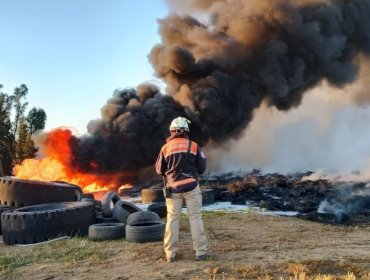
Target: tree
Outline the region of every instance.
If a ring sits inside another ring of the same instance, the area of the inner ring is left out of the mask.
[[[25,84],[21,84],[20,86],[15,88],[13,95],[11,97],[11,101],[12,101],[15,112],[14,116],[13,129],[13,136],[15,137],[17,133],[18,129],[19,122],[20,120],[24,115],[25,110],[28,105],[28,102],[25,102],[26,97],[28,93],[28,89],[26,85]]]
[[[40,108],[33,107],[29,112],[27,117],[26,119],[29,131],[30,134],[34,134],[35,132],[39,130],[43,130],[45,128],[46,118],[46,114],[44,110]]]
[[[19,119],[18,132],[18,138],[16,144],[16,163],[20,163],[21,162],[25,159],[34,157],[35,154],[37,150],[35,147],[33,142],[31,138],[31,135],[28,130],[26,122],[24,118]]]
[[[19,163],[24,159],[33,157],[37,150],[35,147],[31,137],[34,132],[38,130],[42,130],[45,126],[46,118],[46,112],[42,109],[32,108],[26,118],[25,115],[28,104],[26,97],[28,93],[28,89],[26,85],[22,84],[14,90],[13,94],[9,96],[1,91],[3,87],[0,84],[0,167],[2,165],[3,173],[7,175],[11,175],[14,164]]]
[[[10,118],[12,105],[11,98],[6,94],[1,91],[3,86],[0,85],[0,158],[3,174],[11,174],[12,167],[14,163],[13,153],[15,144],[15,140],[12,134],[12,127]]]

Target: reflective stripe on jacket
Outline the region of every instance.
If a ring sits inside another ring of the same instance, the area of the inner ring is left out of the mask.
[[[189,139],[186,133],[178,133],[166,139],[167,143],[162,148],[156,162],[156,172],[160,175],[166,177],[167,186],[171,187],[172,192],[177,193],[189,191],[195,188],[198,184],[199,175],[205,171],[206,165],[206,158],[199,145],[192,140],[189,154],[185,163],[183,163],[187,153],[189,144]],[[182,173],[181,170],[182,165],[183,166]]]

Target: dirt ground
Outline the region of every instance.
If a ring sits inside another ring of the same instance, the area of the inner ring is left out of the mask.
[[[349,226],[331,225],[308,221],[292,217],[281,217],[262,215],[258,213],[210,213],[203,214],[205,226],[211,249],[215,255],[211,260],[197,262],[191,246],[191,238],[189,225],[186,216],[182,217],[180,229],[180,251],[176,262],[170,264],[165,261],[161,242],[141,244],[129,243],[123,240],[108,242],[97,242],[85,241],[85,248],[100,243],[98,248],[107,249],[114,253],[108,257],[94,261],[88,260],[71,263],[49,259],[36,261],[14,269],[3,275],[3,279],[78,279],[212,279],[370,279],[370,224],[362,224],[358,226]],[[0,245],[0,254],[22,254],[24,247]],[[321,275],[330,275],[334,278],[316,278]],[[32,250],[42,250],[42,245],[34,246]]]

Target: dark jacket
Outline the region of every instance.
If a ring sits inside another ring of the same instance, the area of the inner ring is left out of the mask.
[[[167,143],[162,148],[156,162],[156,172],[160,175],[165,177],[167,187],[171,187],[171,192],[178,193],[189,191],[195,188],[198,184],[199,175],[205,171],[206,167],[206,158],[199,145],[195,142],[191,141],[191,147],[186,162],[183,164],[187,151],[188,151],[189,139],[186,133],[180,133],[173,135],[166,139]],[[182,172],[181,171],[181,166],[184,166]]]

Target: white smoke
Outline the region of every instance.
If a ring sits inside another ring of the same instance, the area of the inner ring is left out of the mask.
[[[338,188],[338,192],[334,198],[328,199],[323,200],[320,204],[317,211],[319,213],[330,213],[335,215],[339,220],[344,217],[343,215],[351,216],[351,215],[363,212],[370,211],[370,185],[369,183],[365,185],[364,184],[348,183]]]
[[[273,172],[286,173],[312,171],[320,171],[305,179],[317,179],[329,174],[332,179],[335,174],[347,174],[342,180],[370,180],[370,112],[367,74],[368,66],[363,66],[360,79],[356,83],[339,90],[330,87],[325,83],[307,93],[302,103],[298,108],[285,112],[279,111],[274,108],[269,108],[264,104],[254,112],[254,118],[245,131],[244,136],[237,140],[231,140],[221,148],[210,148],[211,170],[216,172],[241,170],[248,171],[254,168],[258,168],[263,172]]]

